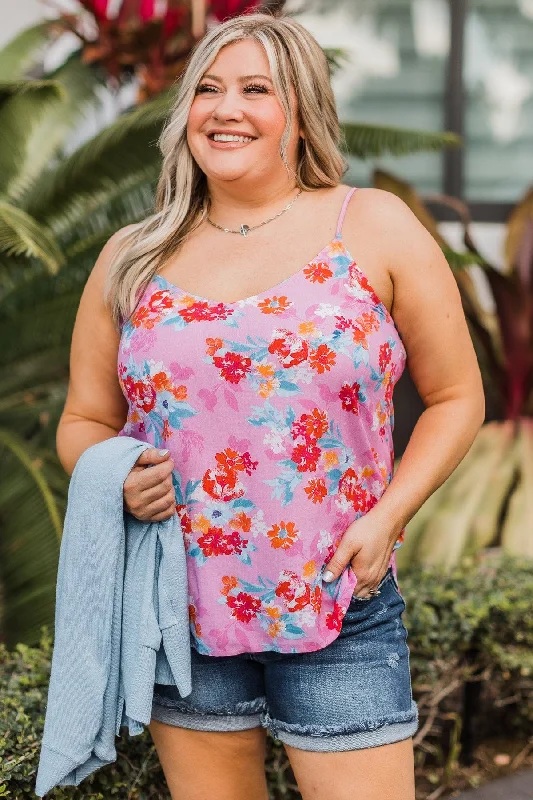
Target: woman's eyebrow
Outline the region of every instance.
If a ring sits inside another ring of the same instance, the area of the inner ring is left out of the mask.
[[[251,79],[255,79],[260,78],[268,81],[272,84],[272,80],[268,76],[260,74],[256,74],[252,75],[241,76],[238,80],[241,82],[245,82]],[[220,83],[224,80],[219,76],[211,74],[205,74],[202,79],[210,79]]]

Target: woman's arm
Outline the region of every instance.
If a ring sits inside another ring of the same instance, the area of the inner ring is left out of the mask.
[[[469,450],[484,420],[485,404],[481,375],[464,314],[457,284],[440,247],[403,201],[391,193],[374,189],[365,191],[365,228],[377,243],[379,260],[387,266],[393,285],[392,315],[406,348],[409,371],[425,407],[414,429],[392,480],[379,500],[369,512],[350,525],[328,566],[334,577],[338,576],[350,560],[362,589],[374,587],[383,575],[399,533],[431,494],[447,479]]]
[[[118,381],[117,368],[118,347],[120,335],[113,325],[109,311],[104,302],[104,284],[110,262],[113,256],[122,233],[126,229],[121,229],[110,238],[103,248],[88,278],[79,304],[72,336],[70,356],[70,376],[66,402],[56,431],[56,445],[58,456],[67,473],[71,475],[79,457],[85,449],[92,445],[116,435],[123,426],[127,415],[127,402],[123,395]]]
[[[392,314],[407,351],[409,372],[425,407],[414,429],[391,482],[379,502],[380,512],[393,522],[398,533],[405,526],[427,499],[450,475],[468,452],[484,420],[485,402],[481,374],[463,310],[458,286],[440,247],[407,206],[395,195],[385,192],[380,203],[384,210],[385,225],[383,242],[394,287]]]

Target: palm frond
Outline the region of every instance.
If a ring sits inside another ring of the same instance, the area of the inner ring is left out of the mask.
[[[37,123],[45,113],[60,104],[65,90],[55,81],[43,80],[45,81],[28,81],[0,82],[0,129],[2,133],[2,146],[0,150],[0,194],[8,196],[11,182],[17,179],[28,153],[28,141]]]
[[[80,52],[76,51],[48,77],[60,87],[62,92],[62,102],[49,109],[50,113],[43,113],[28,132],[26,146],[26,158],[11,182],[9,188],[9,195],[12,200],[19,202],[25,190],[29,189],[34,181],[44,169],[50,165],[66,145],[70,134],[79,124],[90,109],[101,105],[101,100],[98,93],[102,83],[98,71],[81,61]]]
[[[461,140],[459,136],[451,132],[427,132],[366,123],[341,122],[341,126],[344,138],[345,147],[348,153],[363,159],[389,154],[400,156],[423,151],[439,151],[446,147],[453,146],[460,146]]]
[[[25,209],[27,213],[40,219],[54,229],[63,227],[63,220],[77,207],[85,213],[84,203],[92,196],[101,197],[103,193],[143,174],[154,163],[159,163],[159,152],[156,146],[163,122],[169,110],[170,98],[167,94],[122,115],[113,123],[79,148],[67,158],[54,170],[43,174],[34,184],[25,198]]]
[[[34,218],[10,203],[0,200],[0,251],[9,256],[18,256],[23,255],[29,258],[33,257],[41,260],[51,272],[55,273],[64,262],[64,258],[52,234]]]
[[[51,39],[51,24],[49,20],[25,29],[11,40],[5,47],[0,50],[0,80],[15,80],[23,77],[27,71],[35,65]]]
[[[11,644],[21,641],[29,644],[38,640],[41,624],[49,624],[53,628],[54,616],[55,585],[64,512],[66,503],[67,481],[55,454],[37,448],[4,428],[0,428],[0,518],[2,529],[0,540],[0,577],[3,589],[3,614],[1,622],[3,638]]]

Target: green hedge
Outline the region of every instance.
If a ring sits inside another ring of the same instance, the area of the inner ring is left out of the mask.
[[[486,558],[478,562],[464,562],[450,574],[419,568],[400,574],[400,586],[408,607],[403,617],[408,630],[414,693],[420,708],[420,727],[415,739],[417,770],[436,770],[442,783],[451,779],[461,752],[482,738],[497,734],[511,738],[531,735],[533,721],[533,564],[508,558],[496,561]],[[53,641],[43,627],[41,646],[33,648],[20,644],[11,653],[0,644],[0,796],[16,799],[33,797],[43,723]],[[117,741],[117,761],[86,779],[80,787],[57,788],[49,796],[55,798],[89,798],[99,800],[116,797],[122,800],[168,799],[169,795],[148,730],[138,737],[128,737],[125,732]],[[266,768],[273,800],[298,797],[281,745],[270,736]],[[469,703],[470,689],[474,692],[475,704]]]

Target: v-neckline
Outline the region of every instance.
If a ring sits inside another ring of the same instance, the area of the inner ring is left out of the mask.
[[[298,270],[276,284],[260,292],[235,301],[226,301],[205,297],[184,289],[168,279],[159,273],[154,274],[154,278],[161,280],[181,293],[210,304],[216,305],[221,304],[227,306],[235,306],[245,304],[252,300],[268,295],[276,291],[298,277],[303,274],[305,270],[325,253],[335,242],[339,241],[346,257],[353,263],[355,263],[352,257],[345,248],[341,235],[339,233],[331,240],[308,262]]]

